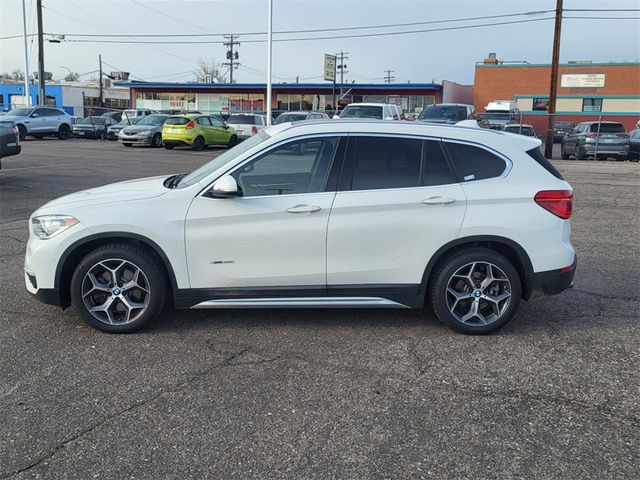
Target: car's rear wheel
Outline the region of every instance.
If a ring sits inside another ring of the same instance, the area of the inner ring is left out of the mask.
[[[152,139],[151,146],[155,148],[158,148],[162,146],[162,140],[161,135],[160,133],[156,133],[153,137]]]
[[[194,141],[192,147],[193,150],[198,151],[202,151],[205,147],[205,143],[204,138],[199,136]]]
[[[23,125],[17,125],[19,136],[20,141],[22,141],[26,138],[27,130],[25,126]]]
[[[228,148],[232,148],[238,144],[238,139],[236,135],[232,135],[227,144]]]
[[[82,318],[90,325],[97,329],[111,333],[129,333],[137,330],[158,316],[164,306],[166,294],[166,280],[163,272],[154,257],[144,250],[134,246],[125,244],[108,244],[93,251],[82,259],[74,272],[71,282],[71,293],[72,303]]]
[[[64,124],[59,127],[57,137],[61,140],[67,140],[70,136],[71,134],[71,130],[69,126],[65,124]]]
[[[584,159],[584,155],[581,148],[577,146],[576,145],[575,152],[575,160],[582,160]]]
[[[454,255],[444,261],[436,271],[430,287],[430,299],[437,317],[444,323],[455,330],[467,334],[486,334],[496,331],[513,318],[521,301],[521,288],[520,277],[514,266],[502,255],[492,250],[484,248],[473,248]]]

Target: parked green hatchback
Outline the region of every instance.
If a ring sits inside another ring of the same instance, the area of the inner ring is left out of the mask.
[[[165,121],[162,132],[162,140],[165,148],[171,149],[177,146],[189,146],[193,149],[199,151],[210,145],[225,145],[230,148],[234,146],[238,143],[238,138],[234,129],[229,126],[218,117],[196,114],[190,115],[180,115],[172,116]]]

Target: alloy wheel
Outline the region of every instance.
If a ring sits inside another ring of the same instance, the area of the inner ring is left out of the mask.
[[[99,262],[89,269],[83,278],[81,290],[83,303],[89,313],[100,322],[113,325],[122,325],[130,323],[139,318],[146,310],[151,297],[151,293],[148,279],[142,270],[130,261],[119,259],[107,259]]]
[[[446,297],[446,302],[450,312],[459,322],[468,325],[488,325],[500,319],[508,307],[511,299],[511,284],[506,274],[497,266],[488,262],[474,262],[465,265],[458,269],[450,278],[447,284]]]

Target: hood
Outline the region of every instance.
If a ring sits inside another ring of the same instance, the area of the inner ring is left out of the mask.
[[[162,195],[168,191],[163,184],[168,175],[132,180],[116,183],[77,192],[56,199],[49,202],[38,209],[38,214],[44,213],[71,214],[73,210],[82,209],[104,204],[129,202],[138,200],[151,198]]]

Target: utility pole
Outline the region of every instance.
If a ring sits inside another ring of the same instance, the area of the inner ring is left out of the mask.
[[[273,0],[268,0],[268,14],[267,51],[267,73],[266,112],[267,119],[266,117],[267,126],[272,125],[272,33],[273,11]]]
[[[103,94],[103,76],[102,65],[101,54],[99,54],[99,103],[100,107],[104,107]]]
[[[43,35],[42,8],[42,0],[37,0],[36,4],[37,12],[38,38],[38,88],[39,92],[38,105],[46,105],[45,82],[44,60]]]
[[[28,33],[27,30],[26,9],[26,5],[25,0],[22,0],[23,20],[24,44],[25,75],[24,76],[24,88],[25,106],[29,107],[31,104],[29,88],[29,70],[28,47],[27,37]]]
[[[389,84],[395,81],[395,76],[390,75],[396,71],[392,70],[388,70],[390,69],[384,71],[386,72],[385,79],[385,83],[389,83]]]
[[[559,56],[561,31],[563,4],[563,0],[557,0],[556,9],[553,49],[551,69],[550,88],[548,107],[548,121],[545,139],[545,157],[551,160],[553,153],[553,140],[555,119],[557,90],[559,61]]]
[[[343,52],[341,51],[340,53],[336,54],[337,60],[336,65],[336,69],[340,71],[340,84],[341,88],[344,81],[344,74],[349,72],[347,71],[345,72],[347,65],[343,62],[349,58],[348,56],[349,52]]]
[[[239,46],[240,44],[237,40],[239,36],[231,34],[232,35],[225,35],[223,45],[229,48],[226,53],[227,62],[222,65],[229,66],[229,73],[230,83],[234,83],[234,69],[238,68],[239,62],[236,61],[239,59],[239,54],[236,50],[234,53],[234,46]]]

